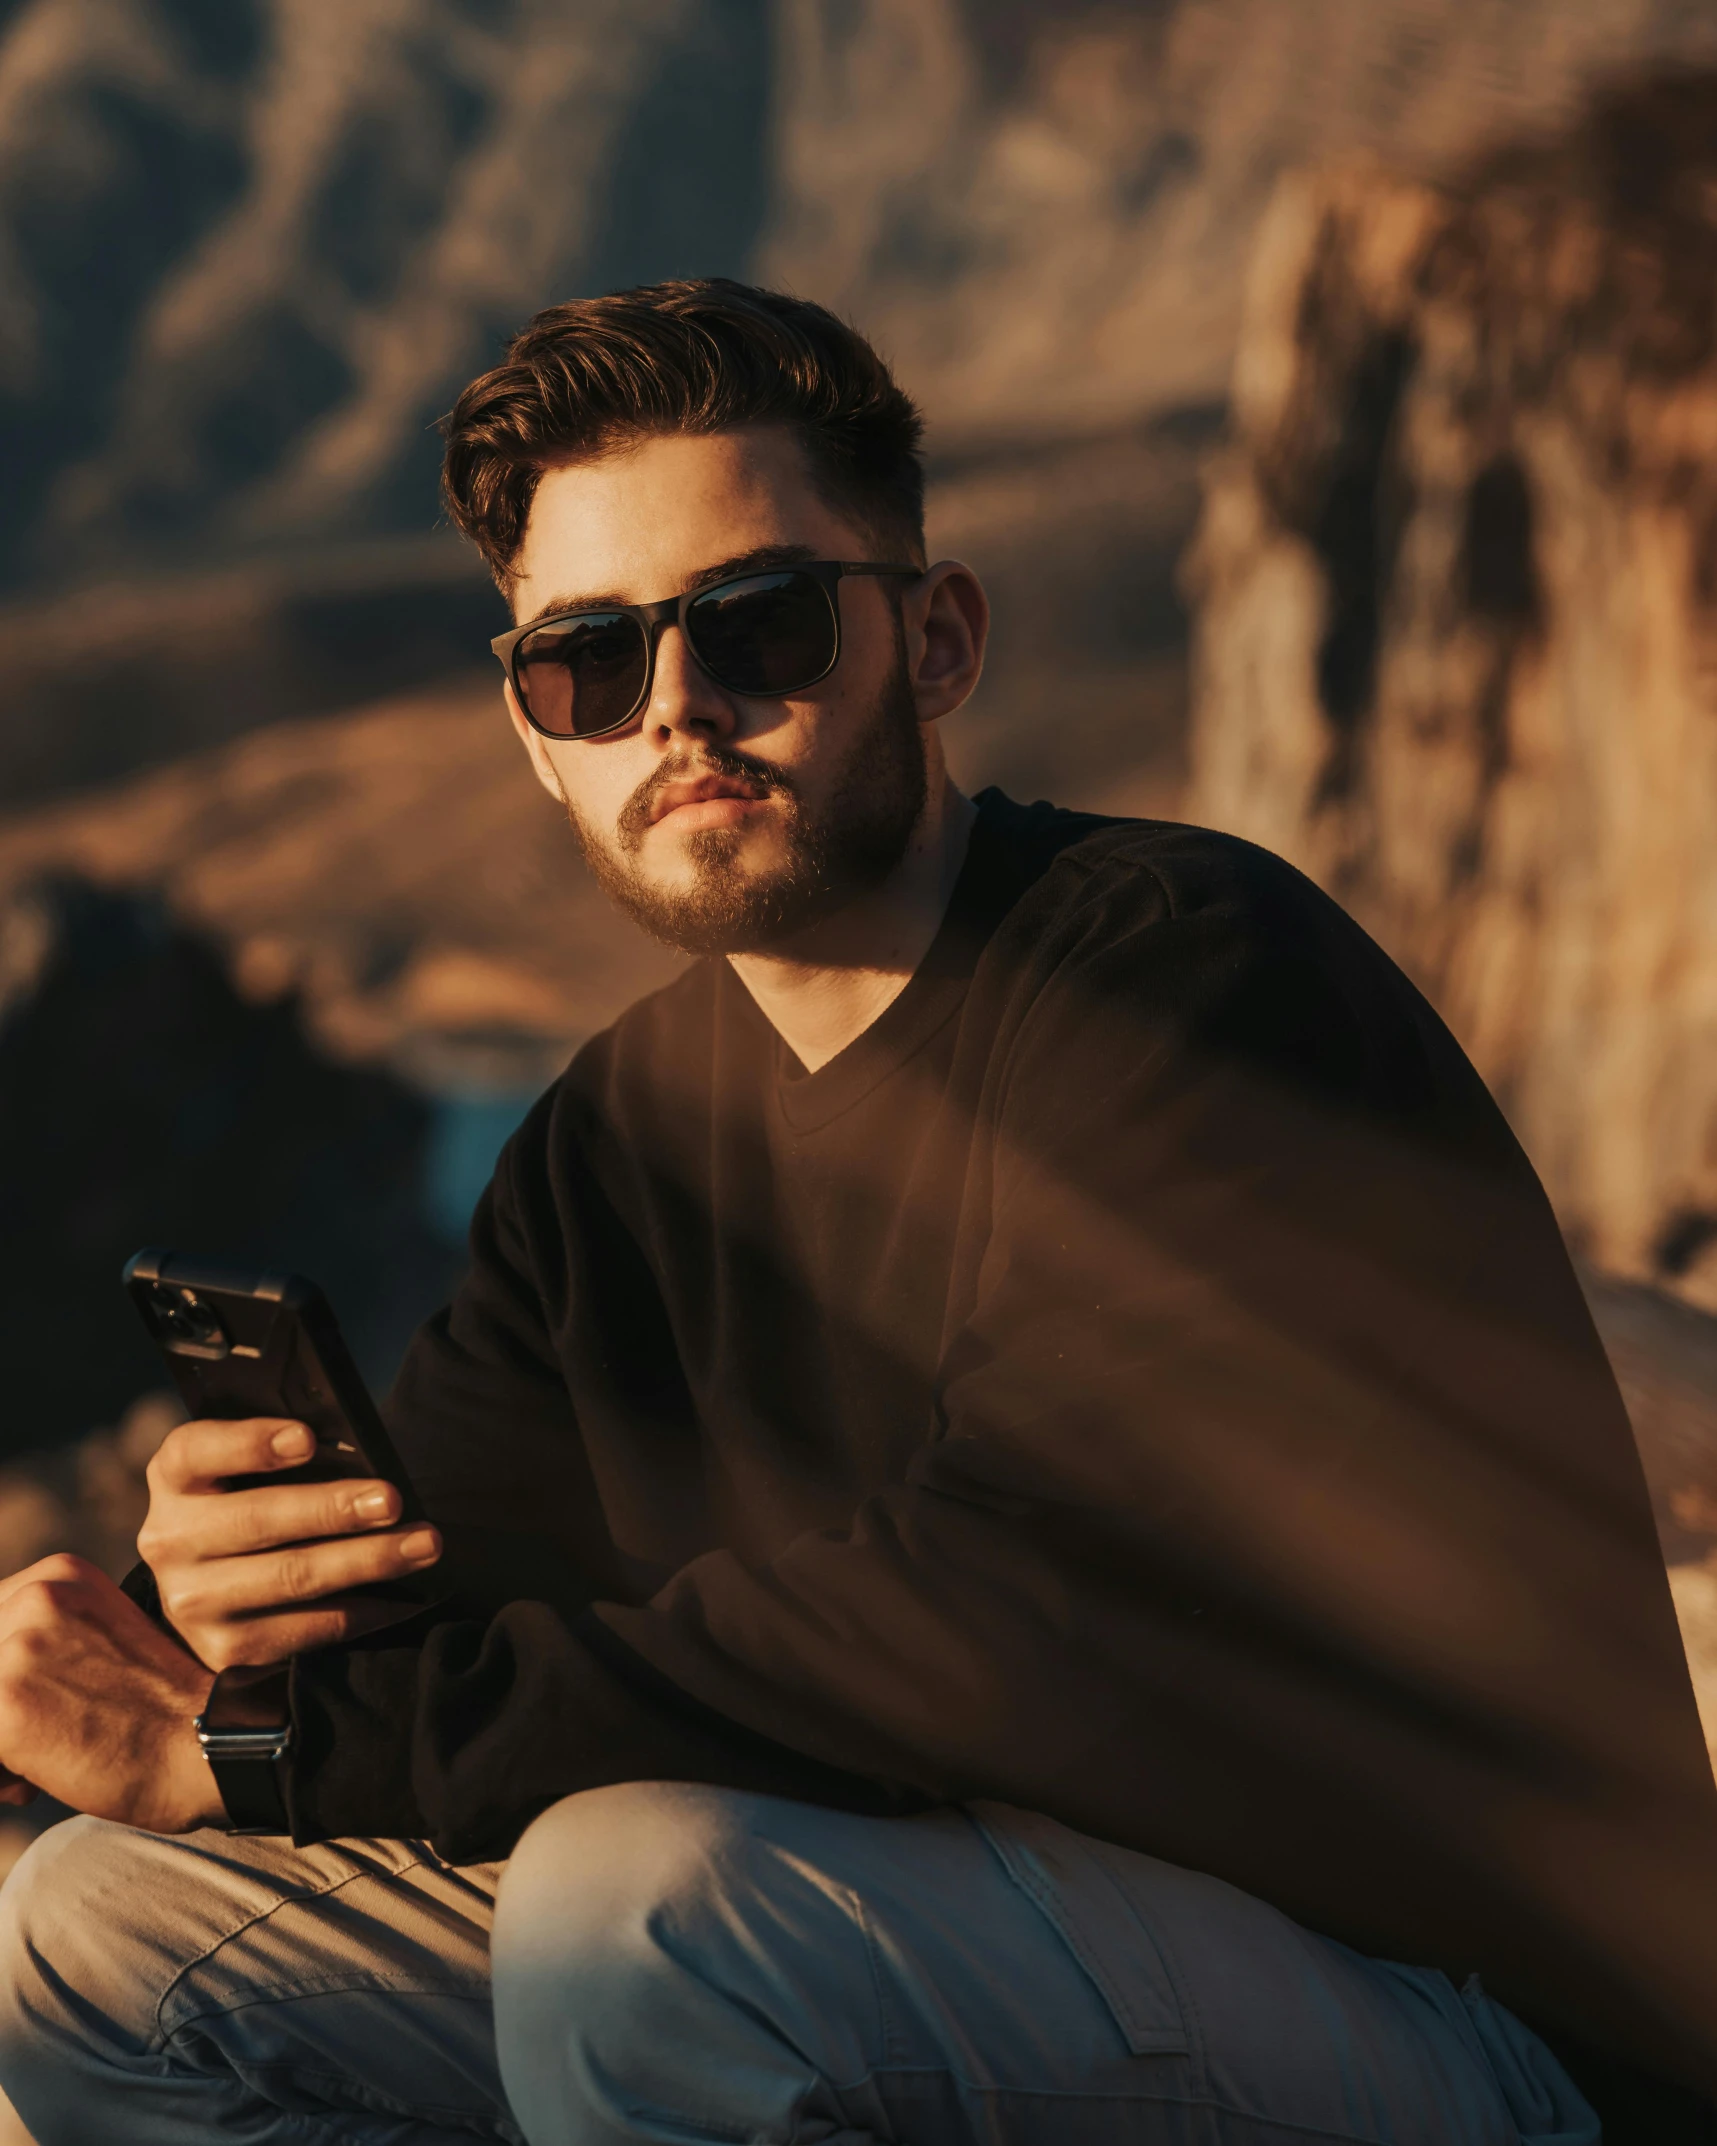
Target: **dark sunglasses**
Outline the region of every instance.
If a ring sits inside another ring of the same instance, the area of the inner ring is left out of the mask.
[[[801,691],[826,677],[838,664],[841,642],[837,585],[844,576],[920,576],[924,569],[908,565],[822,561],[758,571],[653,604],[589,609],[546,617],[513,629],[490,643],[532,728],[553,739],[589,739],[623,729],[649,701],[658,644],[666,626],[677,623],[697,664],[722,689],[746,696],[778,697]]]

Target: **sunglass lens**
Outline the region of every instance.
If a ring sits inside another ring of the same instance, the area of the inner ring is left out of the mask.
[[[594,736],[623,725],[636,708],[646,678],[648,654],[643,627],[625,613],[592,613],[548,624],[522,641],[515,660],[516,686],[531,721],[553,736],[572,738]]]
[[[816,577],[792,569],[747,577],[702,593],[686,609],[686,628],[700,662],[719,683],[741,694],[772,696],[793,692],[825,676],[834,662],[838,648],[836,616],[829,595]]]

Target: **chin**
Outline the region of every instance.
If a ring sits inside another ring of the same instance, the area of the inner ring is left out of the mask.
[[[764,880],[782,872],[790,863],[789,846],[779,825],[760,816],[733,824],[677,828],[670,822],[657,831],[663,839],[662,872],[648,876],[664,895],[681,898],[694,896],[712,880]],[[638,861],[643,865],[649,858],[648,844]]]

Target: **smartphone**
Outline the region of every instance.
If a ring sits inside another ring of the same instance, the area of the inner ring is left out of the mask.
[[[125,1265],[123,1280],[192,1418],[228,1420],[277,1415],[306,1424],[317,1440],[312,1457],[295,1468],[230,1478],[227,1488],[372,1477],[392,1483],[402,1496],[402,1524],[427,1517],[358,1371],[327,1300],[315,1283],[295,1274],[250,1272],[164,1249],[144,1248]],[[421,1575],[406,1574],[364,1590],[416,1605],[439,1599],[446,1589],[433,1566]]]

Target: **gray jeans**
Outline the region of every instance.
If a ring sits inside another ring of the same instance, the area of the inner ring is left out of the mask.
[[[1223,1883],[1088,1839],[1044,1818],[996,1806],[879,1821],[710,1788],[640,1784],[578,1794],[537,1820],[508,1864],[451,1868],[418,1841],[343,1840],[306,1848],[209,1832],[169,1840],[82,1818],[45,1834],[0,1891],[0,2080],[42,2146],[451,2146],[486,2139],[564,2146],[731,2141],[1013,2146],[1314,2146],[1489,2146],[1596,2141],[1598,2124],[1544,2046],[1472,1985],[1359,1958]]]

